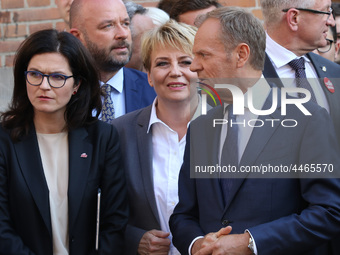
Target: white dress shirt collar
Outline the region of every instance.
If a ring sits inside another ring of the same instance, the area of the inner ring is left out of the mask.
[[[273,65],[277,69],[282,67],[286,65],[291,61],[295,59],[300,58],[295,54],[287,49],[276,42],[267,34],[266,35],[266,52],[271,60]],[[304,58],[306,62],[310,62],[310,59],[304,55],[303,58]]]
[[[117,92],[122,93],[123,91],[123,83],[124,79],[123,68],[121,68],[109,81],[104,84],[108,84],[114,88]],[[100,80],[100,84],[102,85],[105,83],[101,81]]]
[[[262,109],[263,106],[271,90],[270,86],[266,80],[263,75],[262,75],[260,79],[251,87],[252,93],[253,103],[252,103],[254,108],[258,110]],[[244,107],[248,109],[249,109],[248,101],[249,91],[247,91],[244,95]],[[224,105],[225,110],[228,105],[226,102]]]
[[[151,110],[150,119],[147,131],[147,133],[149,133],[152,125],[155,123],[162,123],[168,127],[170,130],[171,128],[169,127],[162,121],[157,117],[156,108],[157,101],[157,97],[156,97],[153,102]],[[200,116],[202,111],[201,110],[202,106],[200,105],[202,104],[201,99],[202,98],[198,97],[199,102],[198,103],[196,110],[191,120],[191,121]],[[190,122],[190,120],[187,125],[187,127],[189,126]]]
[[[148,133],[150,132],[151,126],[155,123],[163,123],[165,125],[160,119],[158,119],[156,111],[157,98],[157,96],[154,100],[152,105],[150,118],[148,127],[147,132]]]
[[[108,84],[115,89],[111,91],[111,98],[113,102],[115,111],[115,118],[117,118],[125,114],[126,112],[125,92],[124,89],[124,68],[121,68],[110,80],[106,82],[107,85]],[[100,80],[101,86],[105,83],[101,81]],[[99,118],[101,119],[101,114]]]
[[[295,88],[296,86],[295,71],[287,64],[291,61],[298,58],[295,54],[277,43],[267,34],[266,41],[266,52],[269,56],[270,60],[274,67],[284,86],[288,88]],[[324,92],[322,88],[323,84],[321,84],[314,66],[311,60],[305,55],[303,57],[305,60],[305,69],[306,75],[319,105],[325,108],[330,113],[328,101]],[[298,97],[297,93],[290,93],[291,96]]]

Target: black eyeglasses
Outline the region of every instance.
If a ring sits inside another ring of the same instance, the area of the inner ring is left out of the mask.
[[[334,42],[334,41],[335,40],[327,39],[326,38],[327,44],[326,46],[317,48],[317,51],[320,53],[325,53],[329,51],[331,50],[329,49],[331,49]]]
[[[311,9],[303,8],[294,7],[290,7],[292,8],[283,9],[282,11],[284,12],[288,12],[291,9],[297,9],[297,10],[309,12],[317,14],[323,14],[327,15],[327,21],[331,15],[333,11],[334,10],[330,7],[328,12]]]
[[[66,82],[66,80],[74,76],[68,76],[61,74],[57,73],[53,73],[49,75],[44,74],[38,71],[25,71],[25,76],[27,81],[30,85],[37,86],[41,85],[43,81],[44,77],[47,77],[48,82],[51,87],[56,88],[60,88],[64,86]]]

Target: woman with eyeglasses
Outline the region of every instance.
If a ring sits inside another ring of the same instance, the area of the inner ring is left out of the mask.
[[[74,254],[96,254],[96,249],[99,254],[122,254],[123,233],[127,222],[127,210],[125,180],[122,168],[120,148],[116,130],[110,125],[98,120],[101,107],[99,79],[92,58],[82,44],[69,33],[52,30],[43,30],[29,36],[20,47],[16,55],[14,67],[14,87],[13,96],[9,109],[1,114],[0,137],[0,254],[34,254],[38,255],[55,254],[61,255]],[[92,116],[93,109],[98,115]]]

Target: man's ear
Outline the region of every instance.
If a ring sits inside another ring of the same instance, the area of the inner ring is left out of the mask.
[[[292,31],[297,31],[298,29],[299,20],[300,18],[299,14],[300,12],[298,10],[294,9],[289,9],[286,14],[286,21],[289,27]]]
[[[86,42],[84,39],[83,33],[78,29],[76,28],[71,28],[70,31],[70,33],[80,40],[85,47],[87,47]]]
[[[236,48],[237,57],[238,57],[237,63],[237,67],[240,68],[244,66],[248,61],[250,56],[250,47],[245,43],[240,43]]]
[[[81,40],[81,32],[76,28],[71,28],[70,31],[70,33],[76,37],[80,40]]]

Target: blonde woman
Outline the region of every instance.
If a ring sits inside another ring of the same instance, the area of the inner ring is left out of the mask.
[[[197,77],[196,73],[190,71],[190,65],[193,59],[192,50],[196,28],[173,21],[169,21],[163,25],[148,32],[142,39],[142,55],[143,63],[148,75],[149,84],[155,89],[157,96],[152,105],[124,116],[113,121],[119,133],[122,147],[124,165],[127,177],[130,212],[129,223],[125,232],[126,254],[179,254],[171,243],[171,235],[168,224],[169,218],[178,200],[178,176],[182,161],[186,139],[185,140],[188,125],[198,107],[199,98],[196,92],[196,88],[190,85],[190,80]]]

